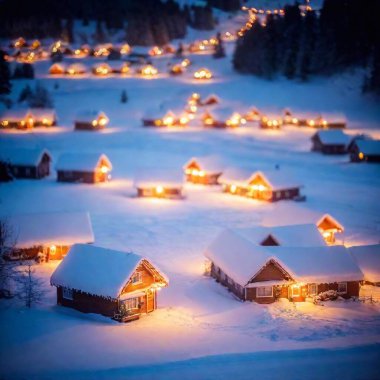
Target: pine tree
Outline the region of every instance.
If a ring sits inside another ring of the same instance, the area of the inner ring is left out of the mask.
[[[20,284],[20,289],[18,295],[20,299],[24,302],[26,307],[30,308],[36,303],[40,301],[45,293],[43,281],[36,276],[35,271],[30,262],[26,264],[26,268],[18,272],[18,277],[17,279]]]
[[[5,94],[10,94],[11,90],[10,75],[10,71],[8,62],[5,61],[5,53],[2,51],[0,51],[0,95]]]
[[[20,93],[18,100],[18,103],[21,103],[25,101],[28,101],[33,94],[31,87],[28,85],[26,85],[22,90]]]
[[[52,108],[53,106],[53,102],[50,95],[49,91],[39,83],[37,83],[35,87],[34,91],[28,100],[29,106],[35,108]]]
[[[123,90],[121,94],[121,103],[127,103],[128,99],[128,98],[127,94],[125,90]]]
[[[213,54],[213,58],[217,59],[220,58],[224,58],[226,55],[222,38],[220,32],[218,32],[216,37],[217,41],[217,43],[215,46],[214,52]]]

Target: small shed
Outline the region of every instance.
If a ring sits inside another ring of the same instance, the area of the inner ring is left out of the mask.
[[[83,130],[94,131],[103,129],[109,124],[109,119],[105,113],[101,111],[87,110],[88,111],[83,111],[77,114],[74,123],[74,130]]]
[[[157,293],[164,287],[168,286],[169,281],[166,275],[155,265],[149,260],[135,253],[118,251],[99,247],[80,244],[75,244],[51,276],[51,285],[57,287],[57,304],[75,309],[85,313],[96,313],[113,318],[121,322],[125,322],[137,319],[142,315],[154,311],[157,307]]]
[[[12,175],[14,178],[23,179],[40,179],[49,175],[50,173],[50,164],[52,159],[50,154],[47,150],[35,148],[37,149],[2,149],[0,152],[0,160],[8,164]]]
[[[137,190],[137,197],[148,197],[172,199],[183,199],[183,176],[181,172],[173,171],[168,169],[166,170],[140,171],[135,177],[134,185]]]
[[[218,184],[218,179],[223,172],[223,165],[219,157],[215,156],[204,156],[202,157],[192,157],[183,167],[185,175],[187,181],[195,184],[212,185]]]
[[[60,156],[56,165],[57,175],[57,180],[60,182],[72,182],[93,183],[106,182],[111,179],[112,164],[105,154],[91,153],[67,153]]]
[[[311,139],[312,143],[312,151],[316,151],[325,154],[343,154],[347,153],[347,148],[351,140],[351,137],[340,130],[320,130],[313,135]]]
[[[94,242],[94,236],[90,217],[87,212],[54,212],[50,213],[39,213],[16,215],[10,216],[7,220],[14,235],[10,240],[12,250],[10,256],[11,259],[27,258],[28,259],[55,260],[61,259],[65,256],[72,245],[77,243],[90,244]]]
[[[360,139],[356,139],[353,143],[351,148],[350,157],[351,162],[380,162],[380,140]]]

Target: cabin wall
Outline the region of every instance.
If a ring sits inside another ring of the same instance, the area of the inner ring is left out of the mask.
[[[343,154],[347,153],[346,145],[338,144],[330,144],[326,145],[322,143],[318,136],[314,136],[313,138],[312,136],[312,151],[318,151],[323,153],[324,154]]]
[[[207,174],[203,176],[199,176],[188,174],[186,176],[186,181],[196,184],[210,185],[214,185],[218,184],[218,178],[220,177],[221,173],[218,173],[214,174]]]
[[[73,300],[70,300],[63,297],[62,287],[57,287],[57,304],[67,307],[70,307],[82,312],[87,313],[94,313],[101,314],[105,316],[112,317],[118,312],[118,302],[119,301],[91,295],[73,290]]]
[[[221,268],[217,267],[213,262],[211,265],[211,269],[210,276],[214,278],[217,282],[221,283],[224,286],[235,295],[242,300],[246,299],[245,298],[245,295],[244,288],[242,287],[238,284],[231,278],[223,272]]]
[[[91,122],[85,122],[75,121],[74,125],[74,129],[77,130],[88,130],[86,131],[93,130],[99,130],[104,129],[105,126],[103,126],[99,125],[99,123],[95,126],[93,126]]]
[[[60,182],[76,182],[91,183],[95,183],[96,181],[96,176],[94,172],[86,172],[74,171],[58,170],[57,173],[57,181]]]
[[[300,196],[300,189],[298,188],[289,188],[291,189],[279,190],[273,191],[270,200],[271,202],[275,202],[281,200],[292,199],[297,197]]]
[[[156,187],[138,187],[137,190],[137,196],[140,197],[146,197],[167,198],[182,198],[183,194],[182,193],[182,188],[164,188],[164,189],[163,193],[157,194],[156,189]]]
[[[33,166],[26,166],[10,165],[10,170],[13,177],[20,179],[36,179],[40,178],[37,174],[37,167]]]

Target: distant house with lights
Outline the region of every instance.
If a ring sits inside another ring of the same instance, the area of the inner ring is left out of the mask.
[[[107,63],[103,62],[95,64],[92,68],[92,73],[97,76],[106,76],[111,74],[112,73],[112,69],[110,65]]]
[[[49,74],[52,75],[64,75],[66,71],[66,65],[62,63],[55,63],[51,65],[49,69]]]
[[[144,127],[156,127],[160,128],[171,127],[184,127],[189,123],[190,119],[187,113],[183,111],[180,111],[175,113],[170,110],[166,111],[158,110],[148,110],[143,117],[142,122]]]
[[[351,137],[340,130],[320,130],[314,134],[311,138],[312,144],[312,151],[320,152],[324,154],[343,154],[347,153],[347,148],[350,142],[352,137]]]
[[[205,110],[201,117],[204,126],[211,128],[234,128],[239,127],[244,124],[245,124],[245,120],[239,113],[235,112],[233,108],[229,107],[223,107],[221,108],[215,108],[211,111],[209,110]]]
[[[86,73],[88,71],[86,66],[80,63],[74,63],[67,66],[66,70],[66,74],[70,76],[82,75]]]
[[[51,276],[51,285],[57,287],[57,304],[75,309],[85,313],[94,313],[113,318],[121,322],[126,322],[137,319],[142,315],[154,311],[157,307],[157,293],[162,288],[168,286],[169,281],[166,275],[156,266],[147,259],[134,253],[122,252],[94,246],[75,244]]]
[[[380,140],[362,139],[355,139],[355,140],[350,148],[350,158],[351,162],[380,162]]]
[[[55,213],[39,213],[16,215],[10,216],[7,220],[13,235],[10,239],[11,251],[8,257],[14,260],[23,259],[59,260],[64,257],[72,245],[77,243],[90,244],[94,242],[94,236],[90,217],[88,213],[84,212],[57,212]]]
[[[19,108],[5,111],[0,118],[0,124],[2,128],[31,129],[35,127],[48,127],[53,126],[57,124],[57,118],[55,110],[50,108]]]
[[[260,128],[265,129],[279,129],[282,127],[283,123],[283,119],[280,115],[276,114],[266,113],[267,114],[262,114],[259,120],[259,124]]]
[[[206,250],[205,255],[207,259],[206,266],[206,272],[239,298],[245,301],[253,301],[259,303],[271,303],[280,298],[285,298],[297,302],[302,302],[328,290],[335,290],[340,296],[347,298],[359,296],[360,283],[363,279],[363,274],[345,246],[282,247],[266,247],[255,244],[233,231],[225,230],[218,236]]]
[[[197,184],[210,185],[214,185],[218,184],[218,179],[222,174],[224,169],[220,159],[216,156],[206,156],[204,157],[193,157],[185,164],[183,168],[186,179],[189,182]]]
[[[285,124],[289,125],[293,125],[301,127],[305,127],[327,129],[342,129],[346,128],[347,123],[346,118],[343,114],[335,113],[331,113],[323,115],[322,114],[307,112],[293,112],[289,110],[285,110],[283,120]]]
[[[104,129],[109,123],[109,119],[105,113],[101,111],[84,111],[76,115],[74,123],[74,130],[87,130],[91,131]]]
[[[137,191],[137,196],[140,197],[156,198],[177,199],[181,199],[184,197],[183,190],[183,176],[181,172],[165,170],[153,171],[140,171],[135,178],[134,185]]]
[[[18,179],[42,179],[50,174],[51,155],[47,150],[35,148],[37,149],[4,149],[0,151],[0,161],[1,161],[7,164],[12,176]]]
[[[223,186],[223,191],[235,195],[245,196],[250,198],[272,202],[289,199],[297,199],[301,197],[300,190],[302,186],[293,181],[288,175],[278,170],[262,172],[258,171],[252,173],[243,170],[229,169],[224,172],[219,181]]]
[[[94,183],[106,182],[110,180],[110,173],[112,169],[112,164],[106,155],[94,153],[74,153],[76,154],[67,153],[60,156],[56,165],[57,175],[57,180],[60,182],[71,182]]]

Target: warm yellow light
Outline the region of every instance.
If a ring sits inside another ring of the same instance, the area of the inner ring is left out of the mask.
[[[102,165],[104,166],[101,166],[101,172],[105,174],[109,171],[109,169],[106,165]]]
[[[5,121],[2,121],[2,125],[4,126],[8,126],[9,122],[7,120],[3,120]]]
[[[186,58],[187,59],[184,59],[181,63],[182,66],[184,67],[188,67],[190,64],[190,60]]]
[[[107,119],[104,117],[100,117],[98,121],[98,124],[101,126],[105,126],[107,123]]]
[[[195,169],[193,169],[191,173],[193,176],[198,176],[199,174],[199,170]]]
[[[48,124],[48,119],[47,118],[43,118],[42,121],[42,122],[44,125]]]
[[[235,193],[237,189],[236,185],[231,185],[230,188],[231,193]]]
[[[194,78],[197,79],[203,79],[201,80],[207,79],[211,79],[212,77],[212,73],[207,69],[200,69],[194,73]]]
[[[361,152],[360,151],[358,156],[360,160],[363,160],[364,158],[364,154]]]
[[[311,127],[315,126],[315,121],[313,120],[309,120],[308,122],[309,126],[313,126]]]
[[[297,118],[293,118],[292,121],[293,124],[298,124],[298,119]]]
[[[164,188],[161,186],[157,186],[155,190],[157,194],[162,194],[164,192]]]
[[[189,118],[186,116],[184,115],[180,117],[179,121],[181,125],[184,125],[188,123],[189,122]]]
[[[51,255],[55,255],[56,251],[56,246],[55,245],[51,245],[50,248],[50,253]]]
[[[92,123],[92,124],[94,127],[98,125],[98,121],[97,120],[93,120]]]
[[[146,76],[152,76],[157,74],[158,72],[158,71],[155,67],[151,65],[147,65],[142,69],[141,73]]]
[[[205,172],[201,170],[199,172],[199,176],[202,177],[206,176],[205,175]]]
[[[80,49],[76,49],[74,52],[75,55],[80,55],[81,54],[81,50]]]

